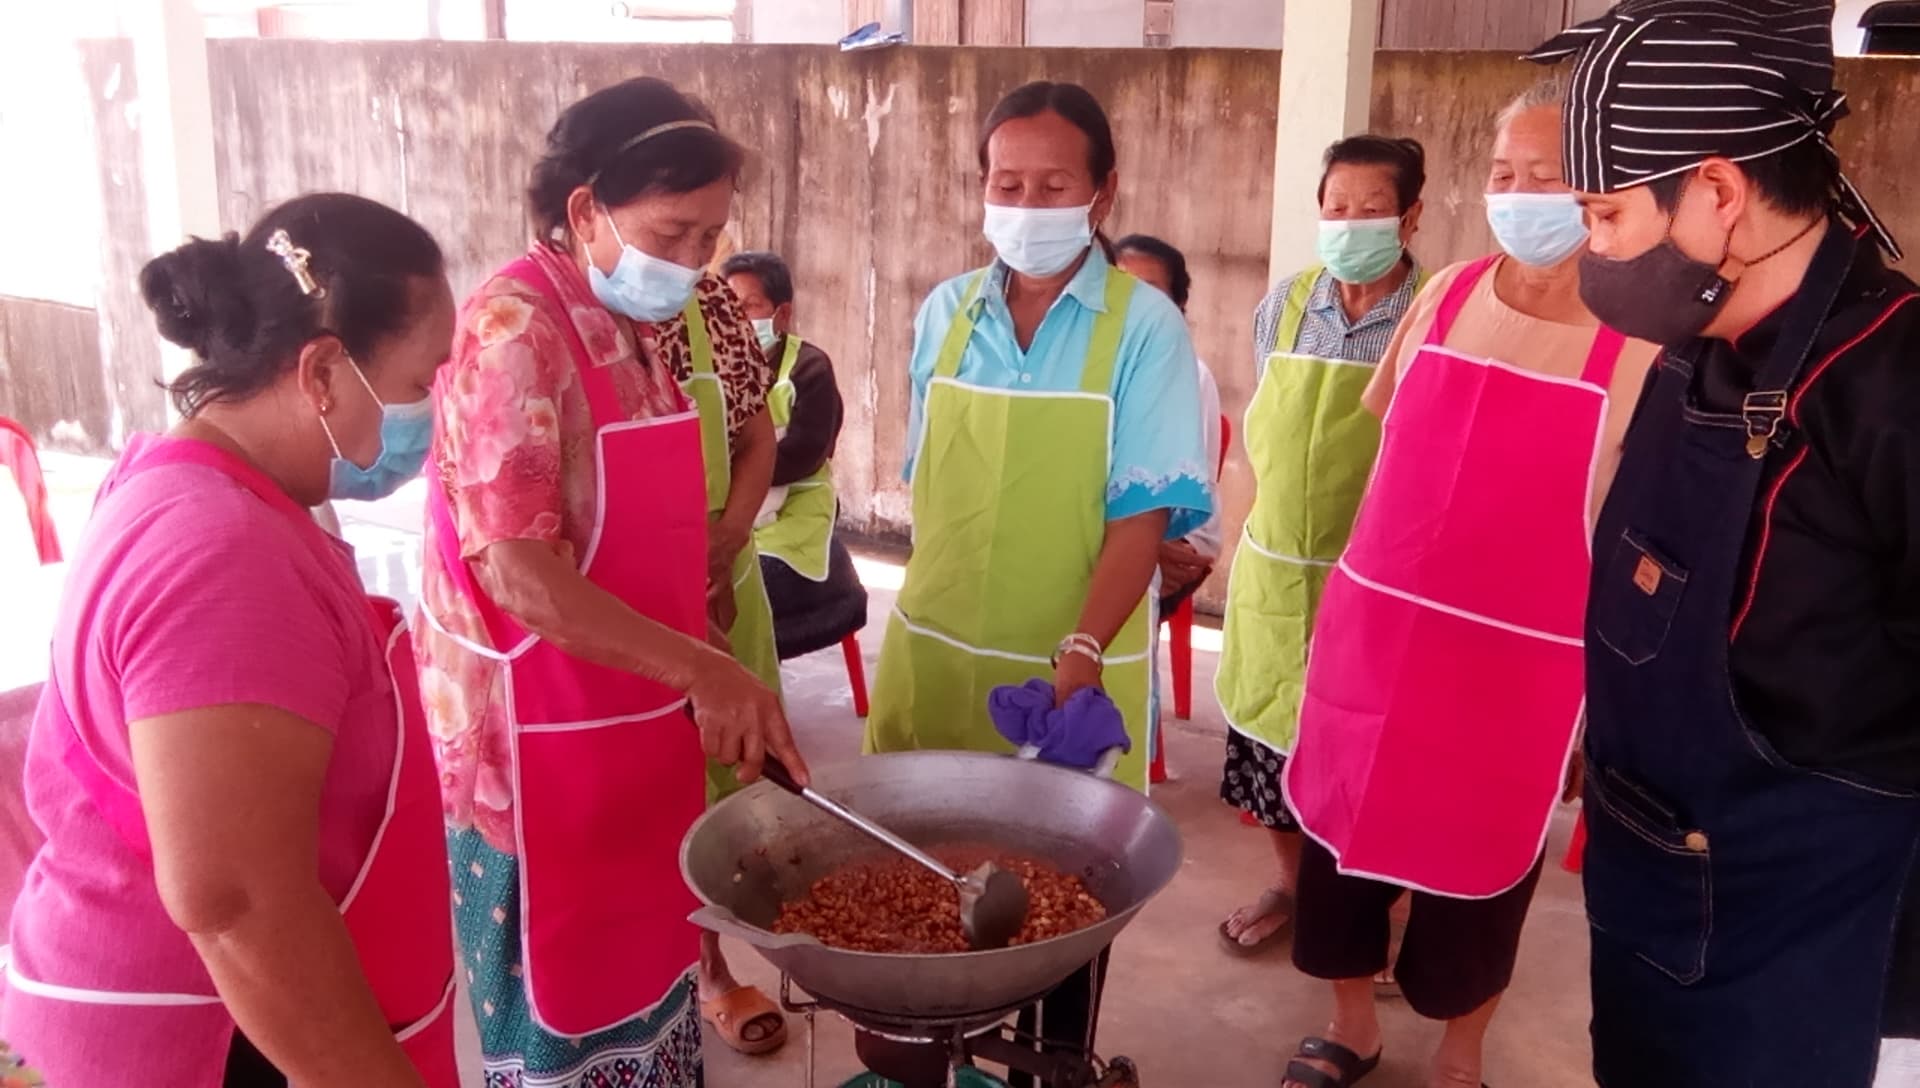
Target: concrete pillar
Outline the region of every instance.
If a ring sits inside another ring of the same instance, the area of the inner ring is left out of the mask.
[[[135,72],[139,94],[139,133],[150,252],[158,254],[181,244],[188,235],[217,238],[221,230],[204,25],[194,0],[133,0],[124,7],[126,25],[134,45]],[[161,354],[163,378],[172,379],[190,362],[186,350],[165,344]]]
[[[1277,121],[1273,219],[1270,246],[1270,279],[1278,279],[1312,262],[1315,252],[1317,221],[1312,211],[1321,171],[1321,152],[1335,141],[1364,130],[1369,123],[1373,58],[1379,32],[1380,0],[1315,0],[1286,4]]]

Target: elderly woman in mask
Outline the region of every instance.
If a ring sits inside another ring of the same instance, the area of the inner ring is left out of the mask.
[[[1408,931],[1393,967],[1414,1011],[1446,1024],[1427,1082],[1435,1088],[1480,1085],[1483,1037],[1511,975],[1553,808],[1578,772],[1569,770],[1583,702],[1582,637],[1592,516],[1619,460],[1622,435],[1655,349],[1603,327],[1579,300],[1579,258],[1587,238],[1580,208],[1561,175],[1559,88],[1533,88],[1501,113],[1486,190],[1487,216],[1503,252],[1442,271],[1418,297],[1362,398],[1385,421],[1381,449],[1346,548],[1329,576],[1316,623],[1296,742],[1284,776],[1285,793],[1305,832],[1293,961],[1304,973],[1331,982],[1334,1012],[1327,1030],[1303,1042],[1286,1075],[1287,1088],[1351,1084],[1376,1065],[1382,1042],[1371,979],[1389,964],[1389,910],[1411,890]]]
[[[507,1085],[621,1083],[683,1088],[701,1080],[701,1028],[695,977],[700,935],[686,920],[695,902],[678,875],[678,844],[706,803],[706,759],[739,766],[750,781],[770,755],[804,775],[776,694],[730,657],[709,613],[709,472],[700,411],[681,390],[661,339],[687,306],[727,219],[743,152],[671,85],[636,78],[599,91],[563,110],[528,186],[534,241],[528,253],[499,271],[465,304],[436,401],[442,419],[432,474],[424,579],[423,688],[440,758],[460,941],[489,1077]]]
[[[1328,147],[1318,197],[1320,263],[1278,283],[1255,311],[1254,358],[1259,381],[1241,433],[1258,490],[1229,579],[1222,656],[1214,687],[1228,727],[1221,796],[1267,830],[1279,864],[1274,881],[1258,898],[1219,924],[1223,947],[1236,955],[1252,954],[1276,939],[1292,921],[1301,843],[1298,827],[1281,794],[1280,775],[1294,737],[1313,615],[1328,570],[1345,542],[1378,445],[1379,422],[1361,407],[1361,393],[1425,278],[1407,247],[1419,229],[1426,176],[1424,148],[1412,140],[1362,133]]]

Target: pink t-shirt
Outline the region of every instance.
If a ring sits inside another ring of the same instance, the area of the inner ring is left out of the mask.
[[[84,986],[97,976],[119,982],[136,940],[146,944],[148,964],[166,990],[182,989],[184,935],[168,926],[150,935],[159,902],[150,866],[100,816],[61,761],[58,731],[44,705],[57,684],[80,738],[106,773],[120,785],[135,789],[128,722],[220,704],[259,703],[296,714],[335,735],[335,745],[321,796],[319,876],[336,899],[351,887],[383,816],[393,760],[396,714],[391,683],[348,546],[330,537],[332,555],[318,550],[294,520],[215,467],[171,463],[138,472],[114,483],[98,503],[69,572],[52,641],[54,672],[31,734],[26,771],[27,806],[47,841],[36,856],[11,922],[14,962],[30,977]],[[121,461],[127,464],[168,439],[137,436]]]

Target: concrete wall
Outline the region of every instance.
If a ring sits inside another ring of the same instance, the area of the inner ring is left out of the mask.
[[[752,40],[757,43],[835,43],[852,28],[846,22],[841,0],[754,0],[752,11]]]
[[[1122,185],[1114,230],[1160,233],[1194,256],[1196,342],[1219,376],[1228,411],[1238,417],[1252,391],[1249,313],[1265,289],[1278,58],[1270,52],[924,49],[846,55],[821,47],[758,47],[721,54],[695,47],[584,47],[491,43],[388,46],[220,42],[211,53],[226,219],[240,225],[283,196],[324,187],[351,188],[409,209],[448,245],[456,289],[464,292],[524,243],[519,185],[556,108],[591,88],[642,72],[664,76],[707,98],[726,126],[757,152],[737,205],[739,241],[785,252],[798,272],[802,326],[835,356],[849,415],[837,469],[848,521],[871,532],[905,529],[908,497],[898,481],[908,394],[904,371],[915,308],[935,282],[987,259],[978,231],[975,126],[999,92],[1039,76],[1086,82],[1110,109],[1119,138]],[[1384,53],[1376,68],[1375,128],[1420,136],[1432,149],[1427,218],[1415,250],[1433,266],[1485,251],[1491,244],[1479,203],[1492,114],[1538,73],[1505,54]],[[1920,240],[1920,184],[1893,169],[1900,145],[1890,111],[1897,96],[1920,92],[1920,65],[1881,62],[1844,72],[1862,115],[1843,130],[1866,187],[1910,237]],[[1225,486],[1231,532],[1250,501],[1250,480],[1236,451]]]
[[[1143,39],[1145,16],[1145,0],[1030,0],[1027,13],[1027,44],[1040,47],[1061,46],[1092,48],[1140,46]]]
[[[1173,45],[1177,47],[1203,47],[1277,49],[1281,48],[1285,6],[1285,0],[1176,0],[1174,11]]]
[[[1113,229],[1159,233],[1190,253],[1196,281],[1192,317],[1197,345],[1219,378],[1228,412],[1238,418],[1252,391],[1250,312],[1265,290],[1278,59],[1271,51],[915,48],[843,55],[831,47],[580,46],[515,43],[330,43],[242,41],[215,42],[210,51],[223,223],[239,229],[277,200],[325,187],[354,190],[405,209],[434,231],[448,251],[455,288],[464,294],[526,243],[520,187],[556,110],[590,89],[641,73],[666,77],[709,100],[727,128],[755,151],[737,206],[737,240],[783,251],[797,268],[802,328],[835,356],[849,417],[837,468],[848,520],[863,530],[905,529],[908,497],[898,481],[908,397],[904,371],[916,306],[937,281],[985,261],[974,150],[978,120],[1002,91],[1039,76],[1085,82],[1109,107],[1120,142],[1121,193]],[[121,46],[100,42],[85,54],[100,153],[99,335],[89,353],[76,310],[0,307],[0,413],[25,416],[44,436],[58,419],[77,419],[96,447],[163,420],[151,319],[132,290],[147,238],[136,164],[132,77]],[[1427,216],[1415,251],[1432,266],[1484,252],[1491,245],[1479,203],[1491,117],[1538,72],[1507,54],[1383,53],[1375,69],[1374,128],[1421,137],[1431,150]],[[1920,180],[1903,163],[1914,145],[1896,107],[1920,94],[1920,62],[1868,61],[1841,65],[1857,114],[1840,128],[1840,145],[1859,182],[1900,234],[1920,248]],[[1225,487],[1230,539],[1251,498],[1248,472],[1236,450]]]

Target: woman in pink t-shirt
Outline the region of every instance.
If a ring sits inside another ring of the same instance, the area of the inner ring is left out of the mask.
[[[421,226],[383,205],[346,194],[311,194],[275,208],[243,237],[192,241],[146,265],[139,284],[164,336],[196,356],[169,387],[183,421],[165,435],[135,435],[107,480],[65,586],[47,682],[31,735],[25,784],[29,809],[45,837],[13,914],[0,1034],[55,1085],[337,1085],[454,1088],[451,934],[437,792],[407,639],[396,610],[364,595],[347,545],[322,531],[306,511],[330,498],[374,499],[418,473],[432,434],[428,390],[449,349],[454,309],[439,247]]]

